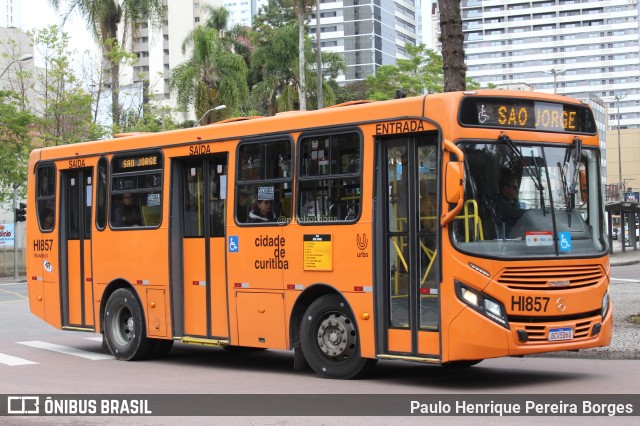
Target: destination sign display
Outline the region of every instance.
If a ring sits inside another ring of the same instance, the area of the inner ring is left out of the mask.
[[[467,97],[462,100],[460,110],[459,118],[461,125],[487,127],[495,127],[509,129],[518,129],[540,131],[596,134],[596,127],[592,112],[588,107],[580,105],[538,101],[529,99],[507,99],[496,97]]]
[[[135,155],[120,157],[114,160],[114,173],[136,171],[141,170],[162,168],[162,157],[160,153],[154,153],[150,154],[145,154]]]

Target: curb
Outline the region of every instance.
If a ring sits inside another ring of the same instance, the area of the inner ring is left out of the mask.
[[[637,258],[632,258],[616,259],[616,255],[609,257],[609,261],[611,266],[621,266],[630,265],[638,263],[640,263],[640,251]]]

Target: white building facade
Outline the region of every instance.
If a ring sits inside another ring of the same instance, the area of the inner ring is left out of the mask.
[[[640,81],[639,10],[638,1],[619,0],[462,0],[461,5],[467,70],[467,75],[485,86],[489,84],[524,83],[531,85],[533,90],[566,95],[584,99],[594,95],[604,100],[608,106],[610,126],[618,126],[617,108],[620,108],[619,124],[621,128],[640,128]]]

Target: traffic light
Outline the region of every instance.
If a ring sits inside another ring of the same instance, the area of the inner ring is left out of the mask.
[[[24,203],[19,203],[19,208],[15,208],[15,222],[24,222],[26,219],[26,209],[27,205]]]

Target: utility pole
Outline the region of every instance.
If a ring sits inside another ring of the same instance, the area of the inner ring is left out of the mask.
[[[18,243],[17,232],[18,222],[14,219],[14,236],[13,234],[14,240],[14,280],[18,280]],[[13,211],[16,212],[18,207],[17,200],[17,189],[20,185],[13,183]]]
[[[320,16],[320,0],[316,0],[316,34],[317,66],[317,108],[318,110],[323,108],[323,88],[322,84],[323,82],[322,67],[321,52],[321,39]]]
[[[620,112],[620,106],[619,101],[627,96],[625,95],[615,95],[614,97],[616,101],[617,111],[617,118],[618,148],[618,173],[619,175],[618,188],[620,200],[624,200],[624,182],[622,177],[621,142]]]
[[[561,70],[551,69],[552,70],[546,71],[544,71],[553,75],[553,84],[554,94],[557,94],[557,76],[567,71],[565,70]]]

